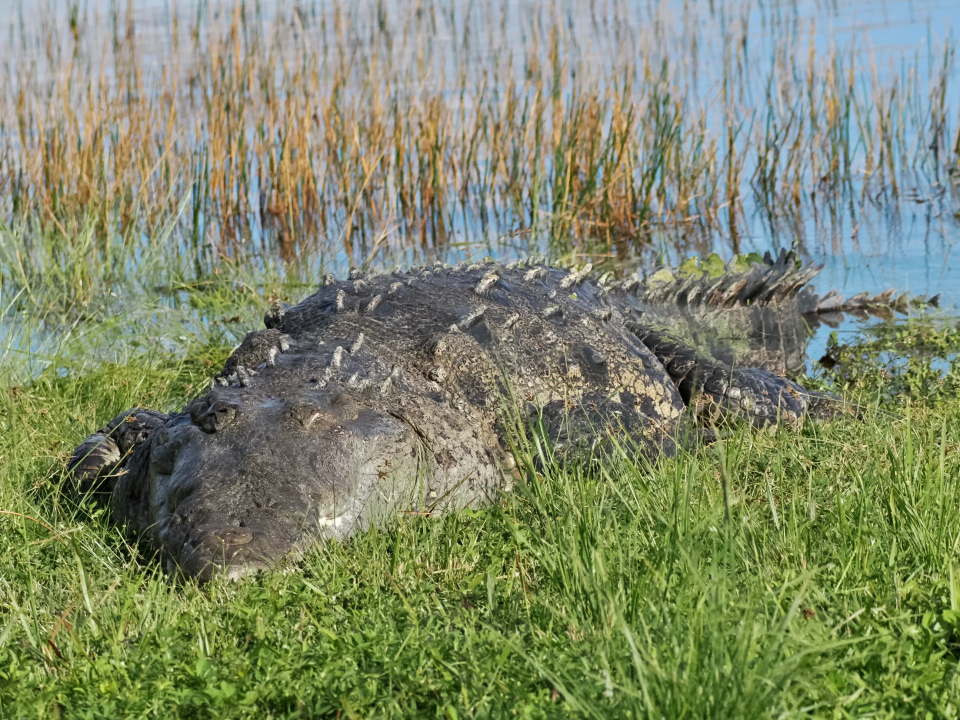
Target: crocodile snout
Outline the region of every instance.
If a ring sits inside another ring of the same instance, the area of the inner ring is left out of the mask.
[[[233,387],[214,389],[199,398],[151,439],[147,480],[137,489],[138,505],[151,509],[142,516],[157,518],[151,530],[170,561],[187,575],[209,580],[214,574],[237,578],[273,566],[295,551],[306,538],[338,538],[388,512],[385,507],[409,500],[392,490],[396,481],[402,489],[417,472],[417,437],[408,425],[390,415],[364,407],[362,398],[338,388],[290,393]]]

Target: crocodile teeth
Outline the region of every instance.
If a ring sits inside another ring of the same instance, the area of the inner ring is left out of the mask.
[[[341,312],[345,309],[346,293],[342,289],[337,292],[336,299],[336,311]]]

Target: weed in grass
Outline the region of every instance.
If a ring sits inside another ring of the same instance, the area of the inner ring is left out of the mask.
[[[887,408],[901,410],[912,402],[939,397],[955,397],[960,395],[960,328],[955,317],[929,314],[906,322],[887,321],[864,329],[858,341],[853,343],[841,343],[834,332],[828,340],[826,354],[819,362],[824,370],[822,377],[829,380],[833,388],[873,398]]]

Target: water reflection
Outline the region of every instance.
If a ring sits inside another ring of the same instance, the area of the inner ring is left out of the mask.
[[[891,288],[960,301],[956,179],[949,173],[958,153],[960,93],[953,54],[960,4],[939,0],[847,2],[648,2],[621,0],[382,2],[259,3],[248,11],[239,34],[228,34],[238,6],[228,3],[136,2],[132,18],[115,2],[51,3],[39,14],[30,3],[2,1],[0,13],[10,25],[0,40],[7,71],[0,137],[7,145],[0,167],[7,216],[37,197],[45,211],[62,218],[70,202],[95,205],[98,194],[70,184],[83,168],[68,154],[49,167],[61,173],[64,186],[52,191],[32,149],[50,147],[30,129],[56,120],[56,82],[99,74],[128,99],[166,72],[180,79],[168,87],[182,101],[169,134],[160,126],[161,112],[146,115],[149,132],[129,136],[153,167],[171,166],[148,183],[141,168],[107,171],[102,187],[116,191],[108,233],[143,214],[142,244],[150,245],[157,225],[142,209],[189,200],[173,236],[178,257],[193,257],[199,275],[224,258],[256,267],[287,268],[292,278],[345,273],[351,265],[402,266],[439,258],[453,262],[488,254],[509,259],[536,252],[571,259],[613,259],[622,270],[717,251],[721,256],[795,246],[808,261],[825,264],[816,289],[875,293]],[[236,103],[255,108],[232,136],[217,140],[214,116],[203,109],[220,76]],[[292,185],[268,168],[289,158],[289,137],[306,137],[297,150],[309,155]],[[635,109],[623,159],[609,137],[620,129],[615,99],[619,91]],[[273,106],[242,81],[251,76],[270,86],[272,73],[283,96]],[[16,122],[20,89],[37,109],[24,131]],[[258,75],[231,74],[231,63],[259,53]],[[307,129],[283,136],[284,116],[307,122]],[[144,80],[140,85],[123,84],[132,62]],[[312,84],[296,84],[298,68],[318,73]],[[217,66],[195,47],[227,53]],[[560,138],[575,121],[581,123],[577,142]],[[827,335],[821,330],[809,350],[817,358]],[[256,150],[235,161],[239,145]],[[374,145],[392,131],[397,143]],[[15,277],[5,272],[3,281],[16,291]],[[391,110],[373,111],[381,99]]]

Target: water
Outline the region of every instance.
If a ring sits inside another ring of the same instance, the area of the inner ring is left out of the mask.
[[[402,1],[259,4],[261,21],[295,24],[306,36],[329,39],[336,16],[347,19],[349,52],[361,71],[372,47],[390,53],[396,74],[408,73],[409,93],[439,89],[447,102],[456,103],[458,68],[478,78],[496,61],[521,81],[526,70],[521,60],[534,47],[546,61],[551,33],[557,34],[568,67],[579,71],[584,83],[613,86],[613,68],[622,57],[642,57],[652,67],[667,60],[676,67],[676,84],[688,107],[702,109],[708,134],[722,139],[731,120],[751,127],[764,114],[750,115],[768,98],[766,82],[776,71],[798,75],[838,50],[858,67],[854,85],[861,88],[896,84],[917,102],[902,108],[897,127],[904,128],[890,146],[899,167],[895,192],[888,176],[877,185],[875,169],[864,165],[865,144],[876,142],[873,117],[858,117],[850,124],[853,178],[842,200],[818,188],[812,165],[803,167],[797,181],[802,189],[796,207],[771,209],[758,202],[751,158],[747,160],[741,180],[736,217],[702,232],[653,225],[646,244],[631,246],[625,261],[648,267],[658,258],[678,263],[689,254],[759,252],[794,246],[807,261],[825,265],[814,285],[821,293],[834,288],[847,295],[887,290],[941,297],[941,305],[954,309],[960,301],[960,234],[958,190],[945,157],[957,142],[960,83],[954,61],[942,62],[960,31],[960,2],[943,0],[874,0],[870,2],[778,2],[601,0],[511,1],[422,3],[423,14]],[[406,241],[375,246],[363,237],[350,247],[340,244],[343,229],[330,228],[314,243],[301,242],[294,255],[301,272],[345,271],[370,256],[375,265],[407,264],[438,258],[453,261],[490,254],[508,259],[556,246],[532,215],[507,211],[501,223],[481,223],[476,214],[452,212],[445,238],[424,243]],[[166,66],[173,51],[163,30],[174,10],[184,18],[230,12],[230,5],[175,3],[165,0],[135,2],[136,31],[147,75]],[[24,45],[22,28],[37,18],[29,3],[0,0],[0,18],[7,18],[9,30],[0,42],[0,58],[19,52],[50,53],[40,39]],[[81,27],[89,34],[90,68],[108,55],[105,30],[116,4],[102,0],[78,4]],[[943,124],[938,137],[918,103],[936,88],[940,72],[946,73]],[[281,256],[262,225],[251,222],[250,244],[269,265]],[[730,57],[740,52],[738,98],[724,101]],[[47,15],[62,24],[70,17],[71,5],[50,2]],[[831,328],[820,328],[808,355],[819,358]],[[495,54],[490,48],[516,48],[516,55]],[[839,328],[841,335],[858,327],[852,319]],[[773,101],[787,106],[797,98],[777,97]],[[344,224],[344,207],[332,216]],[[803,77],[793,77],[796,88],[803,88]]]
[[[849,296],[862,291],[877,293],[889,288],[929,296],[940,295],[943,306],[955,307],[960,298],[960,258],[957,247],[960,236],[956,222],[957,202],[948,177],[919,178],[913,196],[869,206],[866,213],[824,219],[808,209],[799,233],[774,233],[761,222],[751,222],[746,247],[760,251],[797,241],[807,258],[825,267],[814,284],[820,292],[835,288]],[[832,46],[854,46],[863,54],[871,50],[879,73],[900,73],[905,65],[922,73],[933,64],[930,58],[940,41],[955,37],[960,27],[960,2],[888,2],[877,0],[870,2],[801,2],[770,5],[769,15],[780,15],[779,7],[808,27],[815,27],[814,42],[819,53]],[[819,358],[830,328],[822,328],[811,344],[810,357]],[[850,319],[840,329],[841,334],[857,329],[858,324]],[[751,22],[763,25],[764,12],[751,13]],[[949,103],[956,113],[958,96],[955,84]],[[722,252],[724,241],[719,238],[715,247]],[[941,193],[951,195],[945,203]]]
[[[821,292],[835,287],[848,296],[863,291],[875,293],[893,288],[900,292],[939,297],[943,306],[956,308],[960,297],[960,231],[956,223],[958,208],[955,183],[946,175],[915,178],[915,186],[896,200],[883,198],[866,206],[866,212],[824,219],[807,209],[801,232],[794,237],[807,258],[825,267],[814,284]],[[879,72],[898,73],[907,65],[922,74],[940,39],[955,37],[960,27],[960,2],[877,2],[836,3],[796,3],[794,13],[817,27],[815,42],[820,52],[830,45],[855,45],[865,52],[872,49]],[[749,247],[762,251],[777,243],[787,244],[792,236],[773,233],[756,221],[750,225]],[[830,328],[823,328],[811,342],[810,358],[819,358]],[[855,331],[860,324],[851,319],[840,327],[839,334]],[[954,85],[949,104],[955,113],[958,106],[958,87]]]
[[[797,242],[808,260],[825,266],[814,284],[821,293],[834,287],[848,296],[864,291],[877,293],[893,287],[899,292],[930,296],[940,295],[942,306],[956,308],[960,297],[960,232],[956,220],[958,209],[955,186],[946,175],[935,177],[918,177],[914,188],[896,200],[885,198],[866,206],[866,211],[824,218],[808,208],[798,232],[774,232],[756,217],[750,224],[745,248],[760,251]],[[832,46],[854,46],[861,54],[872,51],[878,73],[897,74],[907,66],[922,75],[932,64],[931,55],[937,51],[938,42],[955,37],[960,29],[960,3],[935,0],[924,2],[876,0],[872,2],[797,2],[771,5],[770,15],[779,15],[781,6],[802,25],[815,28],[814,43],[819,53]],[[819,358],[831,329],[823,327],[811,342],[809,357]],[[851,318],[837,331],[842,335],[856,330],[861,324]],[[960,98],[956,84],[951,91],[949,105],[956,114]],[[751,13],[751,23],[764,24],[764,12]],[[724,238],[718,238],[714,249],[723,252]]]

